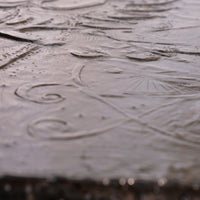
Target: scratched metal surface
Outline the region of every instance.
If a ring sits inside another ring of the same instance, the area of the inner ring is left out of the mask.
[[[0,2],[0,175],[40,176],[62,176],[75,179],[91,178],[95,180],[125,178],[148,180],[160,180],[162,185],[167,179],[190,183],[198,182],[200,178],[200,77],[200,2],[196,0],[102,0],[23,0],[19,1],[8,0]]]

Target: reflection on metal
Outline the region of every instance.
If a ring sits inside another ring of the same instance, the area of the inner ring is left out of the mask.
[[[137,179],[148,180],[154,180],[160,187],[164,187],[168,184],[168,180],[174,180],[191,185],[200,182],[200,164],[199,158],[200,142],[200,69],[199,65],[200,61],[200,5],[199,0],[126,0],[122,1],[102,0],[34,0],[19,1],[9,0],[0,2],[0,132],[0,174],[44,176],[46,177],[54,175],[79,179],[90,178],[97,180],[103,180],[103,184],[108,186],[113,178],[123,187],[137,185]],[[4,193],[12,190],[13,185],[9,182],[3,186]],[[32,191],[28,185],[26,191]]]

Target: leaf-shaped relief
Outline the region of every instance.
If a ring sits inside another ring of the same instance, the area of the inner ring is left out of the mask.
[[[50,9],[57,10],[55,9],[62,10],[70,10],[86,8],[90,7],[97,6],[105,4],[107,0],[87,0],[83,1],[79,0],[67,0],[69,1],[61,0],[44,0],[42,3],[42,7],[46,9]]]
[[[29,0],[16,1],[10,0],[5,0],[7,1],[0,2],[0,7],[3,8],[10,8],[19,6],[27,3],[31,1]]]
[[[121,13],[128,14],[144,13],[160,13],[171,10],[174,7],[168,6],[157,6],[153,5],[155,6],[150,6],[136,5],[132,6],[128,5],[124,8],[119,10]]]
[[[108,17],[112,19],[116,19],[122,21],[137,20],[144,20],[153,19],[158,17],[162,17],[161,16],[149,14],[139,13],[134,13],[128,12],[130,13],[123,13],[121,10],[121,13],[117,12],[119,13],[115,13],[115,15],[109,15]]]
[[[127,56],[129,59],[133,59],[139,61],[145,62],[156,61],[160,59],[160,56],[147,52],[134,52],[132,53],[128,53]]]
[[[180,0],[147,0],[149,1],[144,0],[140,1],[141,0],[133,0],[135,1],[131,1],[129,5],[134,6],[139,6],[137,5],[146,6],[158,6],[171,4],[176,2]]]
[[[18,15],[13,16],[13,17],[8,19],[7,21],[6,19],[6,25],[12,26],[23,25],[27,24],[33,21],[34,20],[33,16],[29,15],[28,17],[24,12],[23,13],[20,9],[18,13],[16,14]]]
[[[70,53],[74,56],[75,56],[79,58],[86,58],[90,59],[94,58],[98,58],[106,56],[106,54],[99,50],[88,48],[80,48],[78,49],[70,50]]]
[[[119,23],[119,20],[115,19],[112,19],[108,16],[109,15],[102,12],[97,12],[97,11],[95,12],[89,12],[87,13],[82,15],[82,18],[87,19],[85,20],[95,21],[107,23],[111,22],[115,23]],[[111,10],[109,14],[113,13]]]
[[[108,22],[104,23],[106,22],[92,21],[84,21],[79,24],[79,25],[83,27],[92,29],[101,30],[131,30],[132,28],[127,25],[122,24],[118,23],[113,24],[113,22],[106,21]]]
[[[186,46],[177,45],[176,48],[169,48],[171,47],[165,48],[159,48],[154,50],[153,49],[154,53],[169,57],[177,54],[182,54],[189,55],[200,56],[200,47],[198,46],[188,46],[184,47]]]
[[[88,92],[83,90],[79,90],[75,85],[69,84],[64,85],[51,83],[43,83],[39,84],[26,84],[21,86],[16,90],[15,94],[23,100],[30,101],[38,104],[32,104],[32,107],[36,106],[41,106],[40,112],[33,117],[29,124],[27,128],[28,132],[31,136],[36,137],[47,139],[66,139],[66,140],[82,138],[86,137],[93,136],[105,133],[123,124],[127,120],[115,107],[104,101],[100,98]],[[39,104],[46,104],[47,107],[42,106]],[[48,104],[55,104],[55,106],[49,105]]]

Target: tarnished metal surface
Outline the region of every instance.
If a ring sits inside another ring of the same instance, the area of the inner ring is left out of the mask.
[[[0,175],[13,175],[43,177],[61,176],[80,180],[89,178],[98,181],[114,179],[125,180],[149,180],[160,181],[164,184],[171,180],[189,184],[197,184],[200,179],[200,163],[199,159],[200,147],[200,45],[200,2],[196,0],[91,0],[31,0],[21,1],[7,0],[0,2],[0,136]]]

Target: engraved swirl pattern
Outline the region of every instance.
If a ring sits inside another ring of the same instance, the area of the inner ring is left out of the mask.
[[[198,0],[73,0],[9,0],[0,2],[0,135],[0,161],[2,165],[3,175],[13,171],[12,165],[18,167],[16,172],[32,172],[34,157],[39,159],[37,170],[41,175],[41,170],[58,174],[62,172],[72,177],[79,172],[84,173],[82,177],[89,177],[93,175],[101,177],[100,170],[103,175],[113,177],[134,174],[145,180],[166,175],[173,179],[177,178],[188,181],[195,180],[199,172],[198,152],[200,141],[199,129],[200,87],[200,37],[200,16],[199,12],[200,4]],[[108,161],[112,163],[116,159],[119,166],[101,165]],[[16,159],[18,153],[23,158],[22,162]],[[68,159],[73,162],[68,164],[63,162]]]

